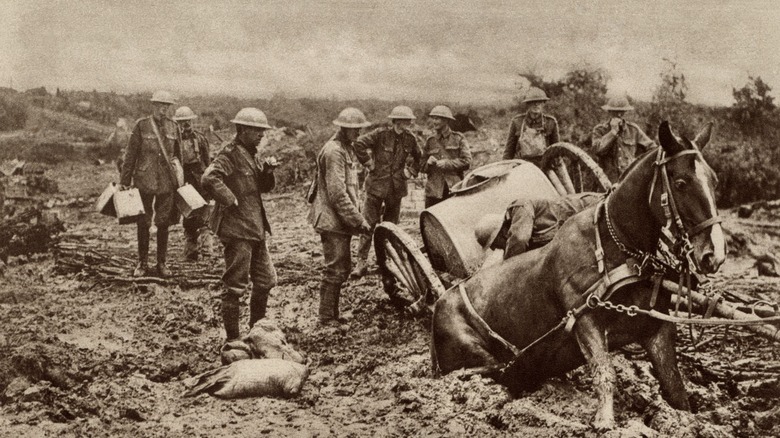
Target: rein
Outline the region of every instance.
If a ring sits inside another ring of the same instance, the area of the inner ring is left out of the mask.
[[[692,318],[692,304],[691,265],[698,271],[690,238],[722,220],[717,214],[695,225],[688,230],[683,224],[672,192],[666,165],[670,162],[684,156],[695,154],[701,157],[701,153],[695,149],[687,149],[667,157],[663,148],[659,147],[654,164],[655,168],[647,203],[651,205],[657,181],[661,180],[664,192],[660,196],[666,222],[661,230],[662,235],[657,252],[668,257],[662,258],[656,254],[632,248],[620,240],[608,212],[611,191],[596,208],[593,221],[595,233],[595,254],[598,271],[604,276],[584,294],[588,296],[583,304],[568,311],[561,321],[541,336],[520,350],[492,331],[472,307],[461,283],[460,292],[470,312],[478,318],[494,339],[498,339],[515,356],[504,365],[493,365],[485,368],[504,374],[531,348],[561,329],[570,332],[579,317],[587,311],[602,308],[633,316],[641,315],[668,322],[684,324],[715,325],[757,325],[780,320],[780,316],[776,317],[739,321],[710,318],[711,310],[702,318]],[[649,270],[653,283],[653,291],[649,311],[635,306],[615,305],[608,300],[615,291],[625,284],[642,280],[644,270]],[[653,309],[665,274],[668,270],[680,272],[678,296],[688,296],[688,318],[678,317],[679,299],[673,316]],[[629,259],[622,266],[625,272],[617,276],[607,270],[598,224],[602,211],[609,235],[616,245]],[[672,254],[664,250],[662,242],[672,249]],[[677,233],[672,232],[673,226]]]

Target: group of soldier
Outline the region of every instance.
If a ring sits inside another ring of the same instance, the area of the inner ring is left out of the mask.
[[[166,264],[169,227],[180,220],[173,198],[178,187],[188,182],[207,200],[213,199],[215,206],[207,219],[203,208],[184,218],[185,258],[196,261],[199,253],[198,242],[207,225],[223,243],[225,263],[221,311],[228,342],[239,338],[239,311],[241,298],[251,285],[249,328],[265,316],[269,296],[278,279],[265,241],[271,230],[261,196],[275,187],[274,169],[279,165],[275,158],[259,159],[258,148],[266,130],[272,129],[265,114],[257,108],[242,108],[232,120],[237,135],[211,159],[207,137],[193,129],[192,120],[198,117],[189,107],[181,106],[168,118],[174,99],[170,92],[159,91],[152,94],[153,113],[136,122],[120,167],[120,188],[137,187],[147,214],[137,224],[138,262],[133,275],[172,275]],[[322,241],[324,268],[320,286],[319,323],[322,327],[341,323],[338,306],[342,287],[349,278],[366,275],[373,228],[381,221],[399,222],[402,200],[407,194],[407,180],[425,172],[425,208],[446,199],[471,165],[472,157],[466,137],[449,126],[455,119],[449,107],[438,104],[427,114],[433,133],[422,141],[411,128],[416,116],[408,106],[395,106],[388,116],[390,124],[361,135],[362,129],[371,125],[359,108],[345,108],[332,123],[339,129],[319,151],[316,158],[317,172],[308,193],[309,221]],[[631,107],[625,98],[617,98],[603,107],[610,115],[610,120],[593,128],[593,148],[612,180],[653,143],[636,125],[622,118]],[[546,148],[559,141],[557,120],[543,111],[547,96],[539,88],[531,88],[524,99],[529,111],[512,119],[503,159],[520,158],[538,165]],[[508,212],[501,229],[493,228],[487,247],[503,246],[512,241],[512,230],[527,229],[528,236],[512,246],[512,254],[526,249],[537,213],[514,204],[510,212],[524,211],[524,219],[512,226],[514,213]],[[155,270],[147,265],[152,217],[157,228],[157,256]],[[549,209],[573,214],[588,203],[581,201],[566,201],[571,208]],[[357,259],[353,270],[351,255],[351,237],[359,236]],[[363,167],[367,171],[361,203],[358,172]]]

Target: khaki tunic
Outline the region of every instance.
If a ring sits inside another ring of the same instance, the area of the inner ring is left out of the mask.
[[[210,220],[211,229],[222,239],[238,239],[258,241],[264,241],[267,233],[271,231],[262,200],[261,193],[271,192],[275,185],[275,177],[270,168],[263,168],[258,165],[253,156],[234,139],[220,151],[214,160],[206,169],[201,180],[204,190],[216,200],[217,205]],[[238,200],[238,206],[233,205]]]
[[[391,127],[383,127],[361,136],[356,141],[354,147],[358,158],[364,165],[372,156],[374,161],[374,169],[369,171],[365,183],[365,189],[367,193],[380,199],[399,199],[407,195],[406,177],[404,173],[404,168],[408,167],[412,174],[416,175],[420,167],[421,151],[416,138],[411,132],[404,131],[399,134]]]
[[[423,152],[421,170],[427,174],[427,180],[425,188],[425,196],[433,198],[443,198],[452,186],[462,180],[465,172],[471,166],[472,158],[469,146],[463,134],[453,131],[449,127],[445,127],[441,133],[437,133],[427,138]],[[437,158],[438,162],[435,166],[428,166],[427,162],[430,156]]]
[[[557,121],[554,117],[544,114],[542,114],[540,119],[533,120],[527,112],[516,116],[511,120],[507,139],[503,156],[504,160],[520,158],[537,158],[541,156],[546,148],[555,143],[559,142],[559,130]]]
[[[169,159],[180,157],[178,134],[178,129],[173,120],[167,118],[157,121],[150,116],[138,120],[131,135],[123,161],[120,179],[121,184],[127,186],[134,185],[141,193],[150,194],[161,194],[174,192],[178,186],[172,173],[172,166],[165,160],[152,124],[155,123]]]
[[[611,133],[611,128],[608,122],[597,125],[592,131],[592,145],[594,152],[598,157],[600,165],[612,183],[616,182],[622,174],[638,156],[649,150],[654,146],[654,142],[634,123],[626,121],[622,129],[617,136]]]
[[[359,210],[358,181],[358,162],[352,146],[345,146],[346,142],[337,134],[323,146],[318,155],[317,162],[318,167],[316,192],[310,208],[309,219],[310,224],[319,232],[330,232],[351,235],[359,234],[359,228],[365,221]]]

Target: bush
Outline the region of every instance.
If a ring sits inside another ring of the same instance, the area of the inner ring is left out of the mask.
[[[25,126],[28,116],[28,110],[25,102],[18,98],[7,96],[0,96],[0,131],[7,131],[21,129]]]

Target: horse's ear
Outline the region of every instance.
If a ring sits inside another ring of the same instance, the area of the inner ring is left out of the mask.
[[[703,149],[707,145],[711,138],[713,125],[711,120],[707,125],[702,131],[698,133],[694,140],[694,142],[699,149]]]
[[[680,144],[672,133],[669,125],[668,121],[662,121],[659,127],[659,131],[658,136],[661,147],[665,150],[668,155],[673,155],[680,151],[684,149],[684,146]]]

